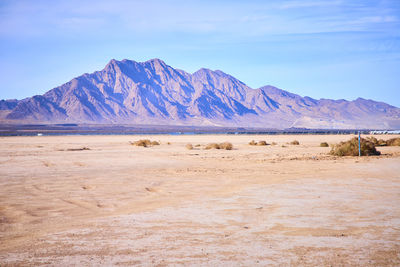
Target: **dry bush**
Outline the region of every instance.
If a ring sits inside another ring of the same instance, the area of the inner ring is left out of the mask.
[[[151,145],[151,141],[147,139],[142,139],[137,141],[136,141],[132,143],[131,144],[133,145],[147,147]]]
[[[205,148],[206,150],[213,149],[220,149],[220,148],[219,144],[215,143],[210,143],[208,144],[207,144]]]
[[[167,142],[167,145],[171,145],[171,143],[169,142]]]
[[[186,147],[188,150],[192,150],[193,149],[193,145],[189,143],[187,145],[186,143]]]
[[[377,138],[376,138],[372,136],[370,137],[368,137],[365,139],[375,144],[376,146],[378,143],[378,142]]]
[[[147,147],[156,145],[160,145],[160,143],[156,141],[151,141],[148,139],[143,139],[133,142],[131,142],[132,145],[139,146]]]
[[[397,145],[400,145],[400,138],[396,138],[390,139],[386,141],[382,139],[378,139],[374,137],[367,137],[367,140],[373,143],[374,143],[375,146],[388,146],[392,145],[392,143],[396,143],[396,139],[398,139],[397,144]]]
[[[267,142],[262,140],[263,141],[260,141],[256,144],[259,146],[265,146],[269,145]]]
[[[228,142],[223,142],[225,143],[216,144],[218,143],[211,143],[206,145],[205,149],[209,150],[210,149],[220,149],[231,150],[233,149],[233,145],[232,144]]]
[[[256,142],[253,140],[249,142],[249,145],[258,146],[264,146],[269,145],[266,141],[262,140],[263,141]]]
[[[320,142],[320,147],[329,147],[329,144],[326,142],[322,142],[321,144]]]
[[[233,147],[232,143],[228,142],[224,142],[224,143],[219,144],[220,149],[231,150],[233,149]]]
[[[400,138],[393,138],[386,141],[387,146],[400,146]]]
[[[292,145],[299,145],[300,144],[299,141],[295,140],[289,143]]]
[[[200,147],[201,145],[200,144],[196,144],[195,147]]]
[[[340,156],[357,156],[359,155],[358,144],[358,139],[359,138],[355,137],[348,141],[342,142],[333,146],[331,151],[330,152],[331,155]],[[362,156],[373,155],[380,155],[380,152],[376,150],[375,145],[374,143],[366,139],[362,138],[361,139],[361,154]]]
[[[249,142],[249,145],[258,145],[256,144],[258,143],[253,140]]]
[[[272,142],[271,145],[277,145],[277,143],[276,142]]]

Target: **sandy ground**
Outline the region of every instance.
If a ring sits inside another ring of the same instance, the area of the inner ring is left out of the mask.
[[[154,136],[76,136],[0,137],[0,266],[16,265],[31,266],[45,265],[62,266],[134,265],[145,266],[263,266],[267,265],[334,266],[400,266],[400,147],[381,147],[382,156],[339,158],[327,155],[331,148],[319,147],[320,142],[336,143],[354,137],[349,135],[272,135],[268,136],[242,135],[205,135],[177,136],[158,135]],[[231,151],[203,150],[205,143],[231,141],[235,149]],[[143,138],[160,141],[162,145],[147,148],[133,146],[128,143]],[[279,143],[273,146],[248,146],[252,139]],[[187,143],[202,145],[190,151],[184,147]],[[286,144],[295,139],[301,142],[299,146]],[[395,136],[380,136],[385,140]],[[78,150],[85,147],[90,150]]]

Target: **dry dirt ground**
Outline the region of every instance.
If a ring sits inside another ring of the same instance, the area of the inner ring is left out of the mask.
[[[0,137],[0,266],[37,266],[41,265],[64,266],[134,265],[145,266],[263,266],[267,265],[324,266],[400,266],[400,147],[381,147],[382,156],[339,158],[327,155],[331,148],[319,147],[320,142],[336,143],[354,137],[349,135],[272,135],[266,136],[244,135],[191,135],[179,136],[156,135],[152,136],[62,136]],[[232,141],[235,150],[203,150],[206,143]],[[148,148],[133,146],[128,142],[144,138],[160,141],[161,145]],[[247,143],[253,139],[278,143],[272,146],[251,146]],[[295,139],[301,142],[299,146],[286,144]],[[191,151],[184,147],[189,142],[196,147]],[[395,136],[380,136],[385,140]]]

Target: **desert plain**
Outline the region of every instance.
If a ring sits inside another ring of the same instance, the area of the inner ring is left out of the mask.
[[[400,266],[400,147],[377,147],[383,155],[363,157],[337,157],[329,155],[330,147],[320,147],[321,141],[333,144],[350,139],[355,135],[97,135],[81,136],[64,136],[0,137],[0,266],[181,266],[379,266]],[[204,150],[206,143],[230,141],[234,146],[233,150]],[[161,145],[149,147],[134,146],[129,143],[141,139],[157,140]],[[264,140],[277,145],[252,146],[248,144],[252,140]],[[399,136],[383,135],[376,138],[388,139]],[[185,147],[189,142],[195,147],[191,151]],[[287,144],[296,139],[301,145]]]

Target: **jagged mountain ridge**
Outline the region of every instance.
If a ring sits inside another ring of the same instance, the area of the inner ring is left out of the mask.
[[[237,79],[219,70],[200,69],[192,74],[173,68],[158,58],[143,62],[128,60],[117,61],[113,59],[102,70],[89,74],[84,74],[40,96],[35,96],[21,100],[0,100],[0,119],[4,122],[37,122],[58,123],[62,122],[87,123],[165,124],[180,125],[252,126],[256,127],[275,128],[301,127],[314,128],[400,128],[400,109],[384,103],[360,98],[354,101],[322,99],[318,100],[308,97],[304,97],[270,86],[253,89]]]

